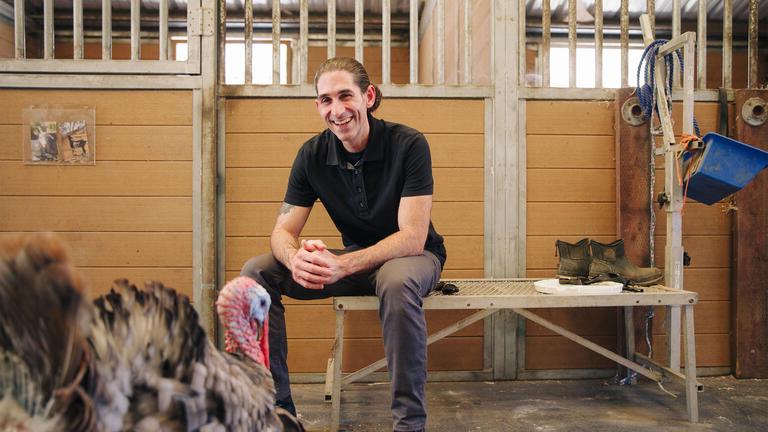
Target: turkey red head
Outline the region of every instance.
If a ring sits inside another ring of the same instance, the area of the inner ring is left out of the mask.
[[[241,352],[255,362],[269,369],[268,317],[271,300],[270,296],[262,286],[252,279],[240,276],[225,284],[219,295],[216,305],[219,318],[225,328],[225,348],[228,353]]]

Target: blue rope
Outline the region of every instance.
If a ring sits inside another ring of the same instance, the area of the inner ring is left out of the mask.
[[[656,84],[655,77],[656,59],[658,54],[659,48],[668,42],[668,40],[658,39],[649,44],[643,51],[637,71],[637,95],[640,106],[642,110],[644,119],[648,119],[652,116],[654,109],[658,115],[658,108],[654,106],[654,97]],[[671,96],[674,72],[674,59],[673,55],[676,55],[680,63],[682,75],[684,68],[684,64],[681,51],[679,49],[664,56],[664,65],[667,81],[663,84],[669,99],[663,103],[667,103],[671,112]],[[694,117],[694,128],[697,136],[701,136],[698,124]],[[641,85],[640,77],[642,72],[645,84]]]

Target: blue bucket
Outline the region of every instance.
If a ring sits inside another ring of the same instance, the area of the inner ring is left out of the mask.
[[[691,175],[687,180],[687,196],[707,205],[711,205],[736,192],[748,184],[757,174],[768,166],[768,152],[715,133],[709,132],[702,139],[706,147],[701,156],[689,156],[684,158],[685,164],[683,173],[687,173],[688,167],[691,163],[698,164]]]

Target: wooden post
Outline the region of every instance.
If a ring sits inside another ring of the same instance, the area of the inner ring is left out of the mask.
[[[651,191],[649,190],[650,172],[651,137],[647,121],[641,121],[637,99],[633,94],[636,89],[630,88],[616,90],[615,101],[615,152],[616,174],[616,205],[617,237],[625,240],[627,259],[639,266],[650,266],[650,220]],[[635,341],[642,340],[643,316],[643,308],[624,308],[623,313],[632,312],[634,317],[622,317],[619,311],[618,328],[618,349],[626,350],[629,333],[633,335]],[[625,329],[624,324],[633,321],[633,330]],[[630,123],[625,118],[631,119]]]
[[[749,184],[735,195],[737,209],[735,217],[735,225],[733,254],[734,266],[733,274],[732,327],[732,363],[736,378],[768,378],[768,294],[765,289],[768,278],[768,237],[765,232],[765,228],[768,224],[768,172],[763,171]],[[737,140],[768,151],[768,121],[759,126],[752,126],[746,123],[742,110],[744,105],[749,99],[757,97],[768,102],[768,90],[735,90],[736,124]],[[766,109],[764,104],[762,110]]]

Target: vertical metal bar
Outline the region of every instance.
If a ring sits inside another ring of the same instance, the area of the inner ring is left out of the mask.
[[[647,12],[650,22],[652,36],[655,40],[655,0],[647,0]]]
[[[355,59],[361,63],[365,62],[364,61],[363,55],[364,33],[364,23],[363,4],[363,0],[355,0]]]
[[[140,60],[140,16],[141,0],[131,0],[130,16],[131,22],[131,60]]]
[[[336,0],[328,0],[327,7],[327,22],[328,20],[327,28],[328,38],[327,53],[327,57],[331,58],[335,57],[336,53]]]
[[[697,37],[698,41],[697,48],[697,87],[702,89],[707,87],[706,78],[706,68],[707,60],[706,56],[707,36],[707,0],[698,0],[699,7],[698,10],[698,16]]]
[[[382,5],[382,80],[383,84],[391,84],[391,77],[390,73],[391,69],[391,39],[390,16],[390,9],[391,7],[390,0],[383,0]]]
[[[436,38],[435,44],[437,67],[437,76],[436,81],[437,85],[445,85],[445,5],[444,0],[437,0],[437,15]]]
[[[22,59],[26,58],[25,25],[25,17],[24,0],[16,0],[14,3],[14,16],[15,48],[15,59]]]
[[[83,59],[83,7],[82,0],[73,0],[73,58],[77,60]]]
[[[472,0],[465,0],[464,3],[464,75],[463,84],[471,84],[472,80],[472,4]]]
[[[542,0],[542,41],[541,45],[542,55],[542,87],[549,87],[550,83],[550,52],[551,30],[551,15],[550,0]]]
[[[227,31],[226,28],[227,15],[226,6],[226,0],[218,0],[218,50],[217,54],[218,60],[218,84],[226,84],[226,75],[225,60]]]
[[[253,0],[244,0],[244,78],[244,83],[249,85],[253,83],[253,34]]]
[[[332,405],[331,430],[335,431],[339,430],[340,423],[341,405],[342,369],[344,334],[344,328],[345,310],[336,310],[335,339],[333,347],[333,361],[332,384],[332,397],[331,401]]]
[[[169,45],[168,32],[168,0],[160,0],[159,5],[159,60],[168,60],[169,56],[168,49]]]
[[[110,60],[112,57],[112,25],[111,4],[111,0],[102,0],[102,60]]]
[[[757,88],[758,84],[758,0],[749,0],[749,7],[748,51],[748,77],[747,88]]]
[[[44,0],[44,54],[43,52],[44,59],[54,59],[54,7],[53,0]]]
[[[723,31],[723,46],[722,85],[723,88],[732,88],[732,50],[733,28],[733,9],[732,0],[724,0]]]
[[[298,84],[302,84],[307,82],[308,56],[308,0],[300,0],[300,25],[299,48],[299,62],[298,66],[299,74]]]
[[[280,49],[281,27],[280,0],[272,0],[272,67],[273,71],[272,82],[273,85],[280,85]]]
[[[672,37],[674,38],[680,36],[681,28],[681,0],[673,0],[672,19]],[[674,88],[680,88],[680,65],[678,60],[676,56],[674,56],[674,61],[677,67],[675,69],[673,75],[673,84]],[[692,68],[692,65],[687,66]]]
[[[527,40],[526,33],[526,1],[519,1],[517,14],[518,16],[518,22],[517,26],[518,32],[518,66],[518,81],[522,87],[526,85],[527,62],[526,51],[527,51],[526,44]]]
[[[577,41],[576,10],[576,0],[568,0],[568,29],[569,51],[569,87],[573,88],[576,87],[576,74],[577,56],[576,52],[577,46]]]
[[[603,4],[602,0],[595,0],[595,88],[603,88],[602,70],[603,50]]]
[[[628,0],[621,0],[620,15],[620,26],[621,64],[621,87],[628,87],[628,59],[629,37],[629,23],[628,4]]]
[[[697,392],[695,338],[693,305],[686,305],[684,308],[684,330],[683,330],[685,350],[685,382],[686,402],[689,421],[693,423],[698,422],[699,415],[698,410],[698,396]]]
[[[410,84],[418,84],[419,57],[419,36],[418,32],[419,18],[418,14],[419,2],[418,0],[410,0],[410,47],[409,45],[410,53]]]

